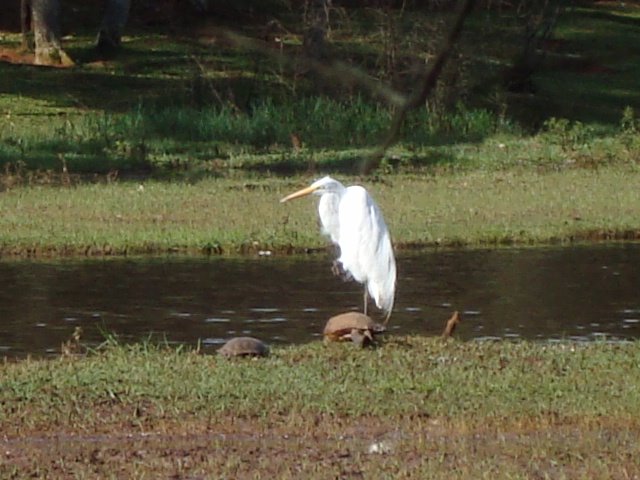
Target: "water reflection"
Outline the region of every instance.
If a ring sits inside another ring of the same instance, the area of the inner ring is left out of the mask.
[[[345,283],[331,275],[327,256],[236,259],[210,258],[116,259],[49,263],[4,261],[0,268],[0,355],[18,356],[59,352],[61,342],[67,340],[76,326],[83,326],[85,342],[98,343],[104,338],[101,331],[114,332],[126,340],[138,340],[151,335],[171,343],[201,343],[205,349],[213,349],[232,335],[255,335],[271,343],[306,342],[318,337],[327,317],[346,310],[360,308],[361,290],[356,283]],[[463,338],[593,339],[604,335],[618,339],[640,337],[640,244],[558,248],[450,251],[403,255],[398,259],[399,281],[396,306],[391,328],[402,333],[438,334],[453,310],[463,311],[464,319],[457,333]]]

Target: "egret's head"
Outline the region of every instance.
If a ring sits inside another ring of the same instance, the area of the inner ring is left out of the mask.
[[[338,193],[346,188],[341,183],[329,176],[325,176],[311,184],[310,186],[295,192],[281,199],[280,202],[283,203],[290,200],[311,194],[322,195],[326,193]]]

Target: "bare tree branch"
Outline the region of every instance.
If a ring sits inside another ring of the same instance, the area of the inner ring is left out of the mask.
[[[21,47],[25,50],[29,50],[31,47],[29,39],[29,34],[31,31],[31,21],[32,17],[31,0],[21,0],[20,24],[21,26]]]
[[[398,140],[400,130],[409,111],[423,106],[428,96],[432,92],[443,69],[451,54],[461,32],[465,20],[475,4],[475,0],[462,0],[454,22],[448,35],[442,47],[415,93],[409,96],[395,89],[391,86],[372,77],[362,70],[340,61],[329,59],[319,60],[303,55],[297,57],[290,55],[283,55],[281,51],[272,48],[265,42],[256,40],[227,29],[218,29],[219,33],[235,45],[261,53],[276,60],[290,65],[303,66],[316,72],[327,80],[335,81],[345,85],[357,85],[368,90],[372,94],[384,100],[391,107],[397,109],[385,141],[369,157],[364,159],[360,168],[362,174],[368,174],[379,166],[381,160],[388,149],[392,145]]]
[[[363,160],[360,170],[362,174],[368,174],[379,166],[381,160],[388,149],[392,145],[398,140],[400,130],[404,122],[409,111],[424,105],[427,98],[436,86],[438,78],[441,73],[453,50],[453,48],[461,32],[465,20],[471,11],[475,3],[475,0],[464,0],[461,4],[460,8],[445,43],[436,57],[431,67],[426,74],[420,87],[413,96],[407,98],[395,113],[388,135],[383,144],[369,157]]]

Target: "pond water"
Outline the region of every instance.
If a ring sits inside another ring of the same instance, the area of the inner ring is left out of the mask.
[[[69,338],[77,325],[83,327],[82,341],[93,346],[104,340],[104,331],[115,334],[124,341],[137,341],[151,336],[152,340],[195,345],[199,342],[204,350],[212,352],[231,336],[252,334],[270,343],[305,343],[319,338],[327,317],[361,307],[362,291],[359,285],[342,281],[331,274],[328,254],[303,257],[224,258],[188,258],[182,257],[45,262],[3,261],[0,265],[0,357],[40,356],[59,353],[61,343]],[[640,338],[640,244],[617,244],[552,248],[442,251],[401,255],[398,259],[399,278],[396,305],[390,324],[391,331],[406,334],[438,335],[454,309],[464,314],[456,335],[463,339],[522,338],[547,340],[566,339],[585,341],[596,339],[620,340]]]

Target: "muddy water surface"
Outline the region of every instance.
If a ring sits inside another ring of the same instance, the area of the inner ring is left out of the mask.
[[[329,255],[307,257],[119,259],[51,262],[0,261],[0,356],[19,357],[29,354],[38,356],[59,353],[61,343],[70,337],[76,326],[83,327],[83,342],[97,345],[108,331],[119,336],[125,342],[151,337],[156,340],[194,345],[200,342],[205,350],[214,351],[231,335],[253,335],[272,343],[303,343],[317,339],[328,316],[361,307],[362,291],[356,283],[346,283],[331,275]],[[398,260],[399,280],[396,307],[390,327],[400,333],[439,334],[451,311],[458,310],[465,316],[456,334],[463,339],[519,338],[550,340],[566,338],[585,341],[597,339],[622,340],[640,337],[640,244],[621,244],[554,248],[444,251],[400,255]]]

